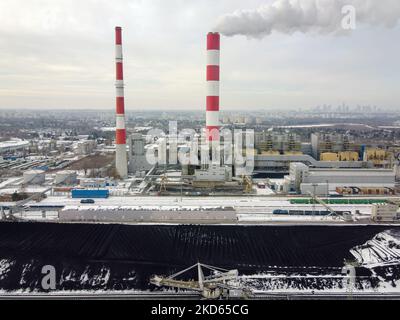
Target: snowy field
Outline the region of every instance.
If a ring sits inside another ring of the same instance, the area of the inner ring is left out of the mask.
[[[88,208],[92,207],[105,206],[109,208],[128,207],[146,207],[161,210],[161,208],[188,207],[234,207],[240,213],[271,213],[276,209],[312,210],[313,205],[299,205],[290,203],[290,198],[284,197],[251,197],[247,196],[229,197],[160,197],[151,196],[143,197],[138,196],[134,197],[111,197],[107,199],[95,199],[95,205],[84,205],[80,204],[80,199],[74,199],[66,197],[57,197],[51,196],[40,202],[40,205],[54,205],[77,206]],[[363,214],[371,214],[372,205],[331,205],[332,209],[341,211],[345,211],[349,210],[353,211],[358,210]],[[326,210],[322,205],[314,205],[315,210]]]

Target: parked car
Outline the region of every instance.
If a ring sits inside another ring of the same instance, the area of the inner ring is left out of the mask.
[[[92,199],[83,199],[79,202],[82,204],[93,204],[96,202]]]

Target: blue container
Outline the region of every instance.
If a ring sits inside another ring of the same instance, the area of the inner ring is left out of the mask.
[[[72,198],[79,199],[86,198],[84,199],[97,198],[104,198],[104,199],[109,197],[109,190],[98,189],[94,190],[80,189],[73,189],[72,192]]]

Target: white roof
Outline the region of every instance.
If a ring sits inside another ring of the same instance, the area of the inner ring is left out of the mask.
[[[29,145],[29,141],[19,140],[9,140],[11,141],[6,141],[0,142],[0,149],[5,148],[11,148],[27,146]]]

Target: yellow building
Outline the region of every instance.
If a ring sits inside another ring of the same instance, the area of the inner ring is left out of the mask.
[[[365,152],[365,160],[367,161],[371,161],[373,162],[375,167],[388,168],[392,166],[394,159],[394,154],[383,149],[377,148],[367,148]]]
[[[339,155],[336,153],[322,153],[320,156],[320,160],[323,161],[339,161]]]
[[[302,155],[303,153],[299,151],[288,151],[283,153],[285,154],[283,155]]]
[[[340,152],[339,155],[339,161],[358,161],[359,159],[359,154],[356,152],[348,151],[344,151],[346,152]]]
[[[262,151],[261,154],[264,155],[280,155],[280,152],[278,151]]]

